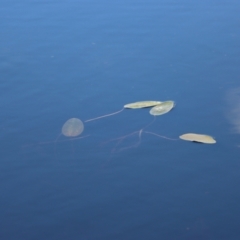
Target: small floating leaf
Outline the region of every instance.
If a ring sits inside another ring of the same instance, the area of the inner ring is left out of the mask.
[[[163,102],[157,105],[150,110],[150,114],[155,116],[158,115],[162,115],[170,111],[174,106],[174,101],[166,101],[164,102]]]
[[[161,103],[160,101],[141,101],[137,102],[131,103],[124,105],[124,108],[129,108],[134,109],[143,108],[155,106]]]
[[[62,128],[62,134],[67,137],[75,137],[79,135],[83,132],[84,128],[84,126],[81,120],[77,118],[72,118],[68,120],[64,123],[64,124]]]
[[[178,137],[183,140],[197,142],[209,144],[213,144],[216,143],[216,140],[212,137],[208,135],[199,134],[191,133],[186,133],[188,134],[184,134]]]

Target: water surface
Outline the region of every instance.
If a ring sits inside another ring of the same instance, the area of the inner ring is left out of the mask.
[[[90,240],[103,239],[107,240],[158,239],[234,240],[240,238],[239,222],[240,218],[239,201],[240,165],[239,158],[240,144],[238,127],[240,74],[239,66],[240,47],[239,15],[240,5],[238,1],[206,1],[194,2],[189,0],[173,1],[134,1],[95,1],[57,1],[3,0],[0,5],[1,35],[0,45],[1,93],[0,98],[1,156],[0,181],[1,193],[0,203],[1,209],[0,238],[4,240],[19,239],[73,239]],[[144,133],[138,146],[138,133],[119,142],[110,140],[140,130],[154,119],[147,109],[124,111],[117,115],[86,123],[82,134],[88,137],[74,141],[63,141],[65,136],[60,137],[58,143],[40,144],[54,141],[61,132],[62,125],[70,118],[76,117],[83,121],[119,110],[127,103],[145,100],[176,101],[176,106],[172,111],[158,118],[146,130],[172,138],[188,132],[193,132],[211,135],[218,141],[215,145],[194,144],[189,142],[166,140]]]

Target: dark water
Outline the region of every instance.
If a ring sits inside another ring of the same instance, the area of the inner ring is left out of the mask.
[[[157,239],[175,240],[236,240],[240,239],[240,189],[240,141],[239,137],[240,127],[240,29],[240,2],[236,0],[184,1],[156,1],[110,1],[82,0],[78,1],[2,0],[0,4],[0,68],[1,72],[0,91],[1,162],[0,173],[0,217],[0,240],[52,239],[109,240]],[[139,146],[138,132],[120,141],[108,141],[141,129],[153,120],[147,109],[137,110],[125,110],[119,114],[85,124],[84,138],[67,142],[61,135],[57,144],[53,142],[61,132],[62,125],[69,118],[76,117],[85,120],[120,110],[124,104],[141,100],[173,100],[177,103],[173,111],[156,119],[146,130],[172,138],[188,132],[204,133],[215,137],[217,144],[213,145],[196,144],[179,140],[175,141],[163,139],[143,132]]]

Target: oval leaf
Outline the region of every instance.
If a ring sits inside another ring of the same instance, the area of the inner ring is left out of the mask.
[[[143,108],[155,106],[161,103],[160,101],[141,101],[137,102],[131,103],[124,105],[124,108],[129,108],[134,109]]]
[[[162,115],[170,111],[174,106],[174,101],[166,101],[164,102],[163,102],[157,105],[150,110],[150,114],[155,116],[160,115]]]
[[[80,119],[76,118],[72,118],[68,120],[67,120],[62,127],[62,134],[67,137],[75,137],[79,135],[83,132],[84,128],[83,122]]]
[[[208,135],[199,134],[191,133],[186,133],[188,134],[184,134],[178,137],[183,140],[197,142],[209,144],[213,144],[216,143],[216,140],[212,137]]]

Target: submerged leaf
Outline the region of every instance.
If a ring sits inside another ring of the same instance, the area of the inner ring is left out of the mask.
[[[81,120],[77,118],[72,118],[68,120],[64,123],[64,124],[62,128],[62,134],[67,137],[75,137],[79,135],[83,132],[84,128],[84,126]]]
[[[137,102],[131,103],[124,105],[124,108],[129,108],[134,109],[143,108],[155,106],[161,103],[160,101],[141,101]]]
[[[163,102],[157,105],[150,110],[150,114],[155,116],[160,115],[162,115],[170,111],[174,106],[174,101],[166,101],[164,102]]]
[[[212,137],[208,135],[199,134],[191,133],[186,133],[188,134],[184,134],[178,137],[183,140],[197,142],[209,144],[213,144],[216,143],[216,140]]]

